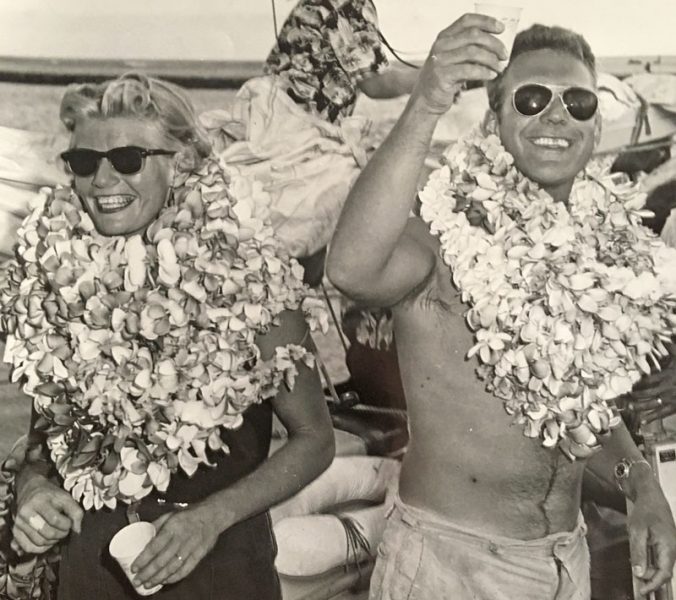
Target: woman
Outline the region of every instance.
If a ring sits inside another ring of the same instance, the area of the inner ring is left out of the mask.
[[[25,553],[43,553],[61,543],[58,598],[136,598],[132,586],[105,550],[110,540],[131,518],[152,521],[158,533],[134,563],[135,583],[149,588],[164,583],[156,598],[281,598],[274,562],[276,549],[266,509],[298,491],[327,467],[333,457],[333,435],[317,372],[312,366],[312,345],[299,303],[306,292],[300,280],[301,269],[286,258],[250,198],[233,196],[233,190],[247,188],[227,179],[219,162],[210,155],[210,144],[182,90],[168,83],[135,74],[97,85],[69,86],[61,105],[61,119],[71,133],[70,149],[61,155],[73,176],[73,193],[58,191],[24,223],[17,261],[3,280],[2,297],[16,307],[37,297],[44,312],[29,324],[11,307],[3,312],[15,368],[34,404],[28,460],[17,476],[14,545]],[[273,411],[289,431],[288,443],[268,459]],[[24,278],[33,282],[27,297],[17,283]],[[27,349],[44,356],[41,366],[28,358]]]

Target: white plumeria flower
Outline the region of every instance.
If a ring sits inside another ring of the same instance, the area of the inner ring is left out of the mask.
[[[285,256],[265,219],[264,187],[234,176],[230,186],[223,165],[211,159],[196,173],[178,172],[173,205],[165,207],[143,236],[105,238],[98,234],[74,193],[64,189],[51,192],[49,200],[36,209],[19,230],[18,252],[24,262],[8,265],[14,277],[0,282],[0,293],[6,306],[17,306],[7,336],[6,359],[13,363],[12,380],[25,379],[24,390],[34,397],[35,406],[58,426],[47,438],[50,455],[64,480],[64,486],[88,510],[142,498],[154,489],[167,490],[171,474],[179,467],[189,474],[208,462],[207,449],[228,451],[220,436],[222,428],[238,428],[249,405],[273,397],[281,385],[292,386],[298,371],[297,362],[312,366],[312,355],[302,347],[292,345],[269,361],[262,361],[255,337],[274,325],[281,311],[299,309],[304,298],[310,297],[304,312],[310,325],[326,327],[328,316],[302,283],[303,267]],[[97,451],[97,439],[107,440],[85,469],[73,466],[85,462],[78,453],[78,437],[69,433],[83,424],[74,422],[71,407],[82,408],[88,419],[83,435],[91,436],[82,457]],[[68,391],[69,404],[62,403],[53,387],[58,383]]]
[[[676,328],[676,277],[673,267],[676,255],[639,225],[645,198],[630,181],[619,185],[609,174],[607,160],[589,166],[590,178],[575,181],[568,205],[557,202],[512,167],[512,159],[495,135],[475,132],[445,152],[446,166],[432,173],[428,184],[420,194],[422,218],[430,224],[430,232],[439,237],[442,259],[450,266],[454,283],[469,308],[465,317],[477,340],[467,356],[477,355],[483,364],[479,371],[529,437],[540,437],[546,447],[559,446],[571,459],[589,456],[598,446],[597,434],[604,434],[619,423],[619,418],[605,403],[628,390],[642,373],[658,367],[657,358],[666,352],[664,345]],[[470,210],[484,214],[483,222],[491,223],[492,231],[470,225],[463,209],[456,212],[455,191],[470,199]]]

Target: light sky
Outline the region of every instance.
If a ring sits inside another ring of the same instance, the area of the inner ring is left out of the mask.
[[[262,60],[273,43],[272,0],[112,0],[0,0],[0,56],[169,59]],[[676,55],[676,0],[493,0],[497,2],[518,2],[524,7],[520,28],[535,22],[567,26],[585,35],[598,56],[637,55]],[[382,29],[392,45],[410,56],[423,56],[440,28],[450,23],[461,14],[473,10],[473,2],[466,0],[376,0]],[[280,22],[293,5],[295,0],[274,0]]]
[[[523,6],[523,11],[519,29],[524,28],[535,22],[568,27],[584,35],[590,43],[597,56],[640,55],[676,55],[676,0],[511,0],[507,2],[492,0],[497,3]],[[428,47],[446,20],[449,24],[463,12],[474,12],[474,3],[466,0],[377,0],[381,25],[386,36],[396,40],[399,47],[408,44],[422,48]]]

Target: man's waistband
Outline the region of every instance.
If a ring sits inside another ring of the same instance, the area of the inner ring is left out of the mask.
[[[398,512],[402,521],[407,524],[426,533],[450,538],[470,544],[486,546],[492,551],[498,553],[501,549],[516,553],[520,550],[529,555],[537,554],[550,555],[555,551],[574,546],[585,537],[587,529],[581,511],[579,514],[576,526],[573,530],[554,533],[540,538],[523,540],[476,530],[456,523],[434,512],[406,504],[397,493],[394,502],[391,512]]]

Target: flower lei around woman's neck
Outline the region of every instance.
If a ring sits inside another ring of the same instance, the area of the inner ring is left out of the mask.
[[[314,357],[302,347],[302,340],[277,348],[274,358],[263,360],[254,338],[274,326],[281,311],[303,307],[310,326],[327,324],[320,300],[310,296],[302,281],[303,267],[285,257],[253,198],[260,191],[241,180],[230,180],[221,164],[210,158],[197,172],[178,171],[172,200],[144,234],[128,237],[101,237],[71,189],[57,189],[26,220],[20,230],[16,258],[4,269],[0,282],[2,329],[8,333],[5,361],[13,363],[12,381],[22,381],[40,416],[37,426],[45,431],[52,458],[67,490],[88,509],[137,500],[154,490],[166,491],[171,476],[179,467],[190,476],[202,464],[209,464],[208,451],[228,450],[221,438],[221,428],[237,428],[243,421],[242,413],[252,404],[274,397],[281,385],[293,388],[299,360],[311,367]]]
[[[657,360],[668,353],[665,346],[676,329],[676,252],[640,224],[645,197],[633,184],[615,185],[606,168],[575,181],[568,205],[557,201],[513,167],[513,158],[502,146],[498,136],[477,131],[447,150],[444,166],[433,173],[421,194],[421,216],[430,225],[431,233],[439,237],[441,256],[452,272],[452,280],[470,307],[465,316],[477,342],[467,353],[479,357],[478,375],[529,437],[540,438],[545,447],[559,446],[571,459],[588,456],[600,442],[600,438],[621,421],[610,400],[629,391],[641,375],[660,368]]]

